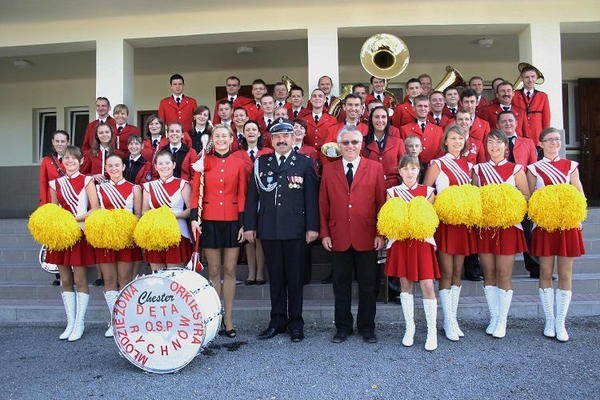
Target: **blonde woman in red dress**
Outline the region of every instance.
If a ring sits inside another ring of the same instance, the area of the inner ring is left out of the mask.
[[[105,169],[109,177],[108,181],[98,184],[96,188],[101,207],[108,210],[117,209],[125,209],[140,217],[142,204],[142,193],[140,187],[129,182],[123,177],[125,166],[120,156],[113,154],[106,157]],[[104,279],[104,296],[111,314],[119,294],[119,290],[129,283],[133,278],[133,263],[142,260],[141,250],[137,247],[131,247],[117,251],[100,248],[95,248],[96,261]],[[112,325],[105,333],[105,337],[113,337]]]
[[[461,288],[462,273],[465,256],[476,253],[476,233],[465,225],[451,225],[440,222],[435,235],[435,241],[438,248],[438,260],[441,271],[441,278],[439,282],[439,293],[444,315],[444,329],[446,337],[450,340],[457,341],[464,335],[458,325],[457,318],[457,311]],[[454,185],[471,184],[471,173],[473,166],[464,155],[468,152],[468,146],[466,132],[458,126],[454,125],[446,128],[442,143],[442,150],[445,155],[430,162],[423,184],[435,187],[438,196],[445,188]]]
[[[434,351],[437,347],[437,332],[436,328],[437,306],[434,284],[434,279],[439,279],[441,275],[436,257],[435,241],[432,237],[425,240],[406,239],[394,241],[388,249],[385,270],[387,276],[399,277],[401,286],[401,303],[406,326],[405,334],[402,341],[403,346],[413,346],[415,333],[413,288],[415,281],[420,284],[423,299],[423,303],[427,324],[427,337],[425,345],[425,350]],[[420,196],[424,197],[431,203],[435,202],[434,188],[418,184],[418,179],[421,165],[418,157],[405,156],[400,160],[399,173],[403,183],[387,189],[387,198],[399,197],[408,203],[415,197]]]
[[[89,299],[89,290],[87,278],[87,268],[95,264],[94,250],[88,243],[83,232],[82,237],[75,245],[68,249],[60,251],[47,251],[46,261],[58,265],[63,289],[62,297],[67,317],[67,327],[58,338],[73,341],[80,339],[84,331],[84,321]],[[74,215],[83,229],[83,223],[89,212],[99,207],[98,199],[92,177],[84,175],[79,172],[83,157],[80,148],[73,146],[67,146],[62,159],[65,175],[49,182],[50,192],[52,203],[57,204]],[[78,289],[74,293],[74,287]]]
[[[581,227],[571,229],[549,232],[538,226],[534,226],[532,238],[531,254],[540,258],[540,271],[539,294],[545,316],[544,336],[555,337],[560,341],[568,341],[569,337],[565,327],[565,322],[572,295],[572,271],[574,258],[583,255],[585,251]],[[541,132],[539,138],[543,152],[543,159],[528,166],[528,179],[530,190],[533,191],[549,185],[566,183],[572,185],[583,194],[583,190],[579,175],[577,162],[559,157],[562,139],[561,133],[555,128],[548,128]],[[556,261],[558,276],[558,289],[553,290],[552,275]],[[560,212],[560,205],[558,205],[552,212]],[[554,302],[556,302],[556,314],[554,314]]]
[[[512,276],[515,260],[515,254],[528,251],[522,226],[519,223],[511,227],[502,229],[484,228],[480,229],[478,240],[478,250],[484,273],[484,291],[490,314],[490,322],[485,332],[497,338],[504,338],[506,331],[507,317],[513,295],[512,284]],[[494,129],[486,136],[486,148],[491,161],[475,165],[473,171],[473,183],[478,186],[506,183],[516,187],[527,200],[529,196],[529,190],[525,173],[521,165],[507,161],[505,157],[508,146],[508,140],[504,132]],[[505,207],[511,207],[507,203]]]

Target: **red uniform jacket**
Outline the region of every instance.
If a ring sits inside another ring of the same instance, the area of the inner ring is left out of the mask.
[[[256,103],[252,100],[251,99],[250,103],[246,104],[245,108],[246,108],[249,119],[252,120],[259,121],[265,113],[262,110],[257,107]]]
[[[39,205],[43,205],[52,202],[49,187],[49,182],[62,176],[58,168],[65,172],[62,162],[55,154],[50,156],[46,156],[42,158],[40,166],[39,183],[39,188],[40,198]]]
[[[248,180],[248,171],[243,159],[232,154],[226,157],[222,157],[213,154],[205,156],[204,187],[201,220],[220,221],[238,221],[240,213],[244,212]],[[194,172],[190,208],[198,208],[199,201],[200,173]]]
[[[288,111],[288,115],[289,119],[293,120],[301,117],[306,112],[303,110],[307,110],[306,107],[302,106],[299,111],[298,114],[299,115],[294,116],[293,111],[293,106],[291,103],[287,103],[286,102],[285,107]]]
[[[482,108],[479,112],[479,117],[485,120],[489,123],[490,127],[497,127],[497,117],[503,110],[500,105],[496,103],[497,104],[492,104]],[[516,131],[518,136],[522,136],[529,137],[525,120],[525,110],[521,108],[516,105],[512,105],[511,110],[515,115],[517,122]]]
[[[330,131],[331,135],[335,138],[333,141],[337,141],[337,135],[340,130],[346,125],[345,122],[338,122],[330,127]],[[361,132],[363,136],[366,136],[368,132],[368,127],[365,123],[361,122],[360,121],[358,125],[356,125],[357,129]]]
[[[196,100],[183,94],[180,105],[178,106],[172,95],[161,100],[159,106],[158,115],[165,123],[167,125],[172,122],[177,122],[181,123],[183,132],[189,131],[192,127],[193,113],[197,107]]]
[[[384,94],[383,103],[384,107],[389,108],[394,108],[396,105],[389,96],[385,95]],[[374,93],[370,93],[366,96],[365,101],[365,105],[368,105],[371,101],[376,100]]]
[[[232,106],[232,110],[239,107],[244,107],[244,108],[252,102],[252,100],[246,97],[238,95],[235,99]],[[217,100],[215,103],[213,114],[213,124],[215,125],[220,123],[220,118],[218,114],[218,105],[221,101],[225,100],[229,100],[229,96],[227,96]]]
[[[94,140],[95,132],[96,128],[99,123],[99,120],[94,120],[87,125],[83,141],[81,147],[82,153],[90,150]],[[116,122],[111,116],[107,116],[106,123],[112,127],[114,132],[116,132]]]
[[[80,169],[80,173],[87,175],[92,175],[101,174],[103,169],[103,159],[102,150],[98,150],[93,156],[91,150],[83,153],[83,157],[84,159]],[[108,175],[105,171],[104,175],[108,178]]]
[[[180,148],[175,154],[176,164],[174,172],[174,176],[185,180],[190,181],[194,172],[191,166],[198,158],[198,156],[195,150],[182,143]],[[170,149],[168,141],[167,144],[159,148],[161,149],[159,150]]]
[[[471,126],[469,130],[469,137],[481,141],[483,144],[487,135],[490,131],[490,126],[488,122],[478,117],[475,117]]]
[[[377,235],[377,213],[385,202],[386,196],[383,168],[379,163],[362,157],[356,170],[351,188],[349,188],[341,159],[324,166],[319,195],[320,227],[320,237],[331,237],[333,251],[339,252],[348,250],[352,246],[355,251],[374,251],[374,239]]]
[[[451,119],[455,119],[455,115],[453,115],[451,110],[447,105],[443,107],[442,114],[443,115],[444,115]],[[456,112],[458,112],[461,108],[460,102],[459,102],[456,107]]]
[[[453,123],[454,123],[454,118],[447,115],[443,113],[442,114],[439,124],[437,122],[434,117],[432,113],[430,112],[428,116],[428,122],[432,123],[439,126],[444,130],[447,126]]]
[[[539,138],[541,131],[549,127],[551,118],[549,101],[547,94],[541,91],[536,90],[535,89],[529,100],[527,97],[524,89],[516,90],[512,102],[512,104],[526,110],[526,126],[529,138],[531,138],[538,147],[540,145]]]
[[[337,123],[335,117],[325,113],[322,114],[317,125],[316,125],[311,112],[302,118],[306,122],[307,126],[306,135],[304,139],[304,143],[313,147],[318,151],[320,151],[321,146],[326,143],[334,141],[336,138],[330,133],[330,128]]]
[[[424,132],[422,132],[421,128],[415,121],[413,123],[403,126],[401,132],[402,138],[405,139],[411,135],[416,135],[420,137],[422,146],[422,151],[419,156],[420,161],[428,164],[433,159],[440,157],[443,153],[441,149],[441,145],[443,138],[443,132],[441,128],[435,124],[427,123]]]
[[[121,132],[118,132],[117,128],[115,128],[115,135],[114,152],[123,158],[129,157],[128,142],[129,137],[135,135],[140,137],[140,132],[138,128],[132,125],[126,124],[123,128]]]
[[[368,124],[369,116],[369,112],[366,106],[363,112],[363,113],[359,118],[360,122],[363,123]],[[346,114],[345,109],[344,111],[342,107],[337,117],[337,121],[341,123],[346,121]]]
[[[384,174],[385,185],[386,189],[401,183],[398,168],[399,162],[401,158],[405,153],[404,141],[400,138],[389,136],[388,133],[383,151],[381,151],[376,141],[373,141],[367,145],[365,141],[363,141],[363,147],[361,150],[361,156],[368,159],[376,161],[382,165]]]
[[[395,108],[393,114],[391,118],[391,123],[399,129],[404,125],[414,122],[416,119],[416,114],[412,105],[408,100]]]
[[[325,103],[323,109],[324,113],[328,113],[329,111],[329,107],[334,100],[338,98],[337,97],[332,95],[330,95],[330,99],[329,101],[325,100]],[[307,109],[311,112],[313,107],[311,102],[309,101],[307,105]]]

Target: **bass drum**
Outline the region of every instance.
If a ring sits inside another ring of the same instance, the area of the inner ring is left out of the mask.
[[[57,265],[55,264],[48,263],[44,260],[46,259],[47,248],[46,246],[42,246],[39,253],[39,257],[38,257],[41,268],[45,271],[52,274],[57,274],[59,273],[59,269]]]
[[[114,339],[122,356],[141,369],[153,373],[172,373],[186,366],[216,336],[221,325],[222,311],[220,299],[212,285],[202,276],[196,272],[184,269],[170,269],[137,278],[122,289],[115,304],[112,317],[114,332]]]

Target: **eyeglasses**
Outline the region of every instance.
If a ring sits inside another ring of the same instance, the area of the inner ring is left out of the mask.
[[[557,142],[561,142],[563,140],[560,138],[550,138],[542,140],[542,142],[551,143]]]
[[[502,141],[488,140],[488,145],[495,146],[499,146],[503,144],[505,144],[506,143]]]
[[[361,141],[357,140],[349,140],[344,141],[341,141],[340,144],[346,146],[350,145],[351,144],[355,146],[361,143]]]

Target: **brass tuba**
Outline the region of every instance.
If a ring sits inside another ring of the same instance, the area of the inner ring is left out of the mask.
[[[288,95],[288,97],[292,88],[293,87],[298,86],[293,79],[286,75],[282,75],[281,80],[281,81],[286,87]]]
[[[435,86],[434,91],[438,91],[443,92],[447,88],[452,87],[467,86],[467,84],[458,70],[452,66],[448,65],[446,67],[446,74],[439,83]]]
[[[386,87],[389,80],[401,74],[405,70],[409,63],[410,56],[408,48],[404,41],[393,35],[384,33],[380,33],[369,37],[363,44],[359,56],[361,64],[367,73],[378,78],[386,80]],[[329,113],[335,116],[339,114],[345,97],[352,92],[345,87],[338,98],[333,101],[329,108]],[[393,103],[397,103],[393,93],[385,90],[386,95],[390,96]]]
[[[545,79],[542,73],[539,69],[534,66],[530,64],[525,62],[522,62],[518,64],[519,75],[513,85],[513,89],[516,90],[522,89],[524,86],[521,76],[522,71],[526,68],[533,67],[538,75],[538,79],[536,80],[535,84],[539,85],[544,83]]]

